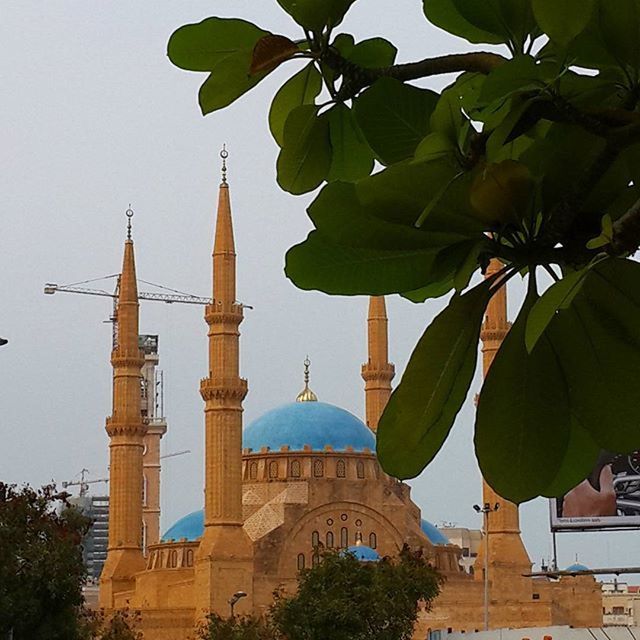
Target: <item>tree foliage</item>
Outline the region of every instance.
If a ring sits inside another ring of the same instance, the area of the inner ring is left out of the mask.
[[[89,520],[67,505],[64,495],[58,494],[52,485],[38,490],[0,483],[0,636],[5,637],[12,631],[14,640],[72,640],[81,638],[82,626],[79,622],[83,603],[82,588],[85,578],[85,569],[82,558],[80,543],[89,526]]]
[[[417,303],[451,292],[451,302],[424,333],[378,427],[378,455],[385,470],[400,478],[415,477],[440,449],[468,391],[476,359],[476,342],[484,311],[491,297],[516,274],[528,279],[528,295],[480,393],[475,428],[476,453],[484,476],[500,494],[519,503],[539,495],[561,495],[586,476],[601,448],[624,453],[640,447],[640,404],[628,384],[640,377],[640,265],[630,259],[640,243],[640,0],[423,0],[424,16],[432,25],[472,43],[500,45],[503,53],[479,51],[397,64],[397,46],[379,36],[359,42],[338,28],[355,0],[277,0],[293,20],[291,34],[274,34],[236,18],[211,18],[179,28],[169,40],[169,58],[183,69],[210,73],[199,93],[204,115],[228,105],[282,64],[300,66],[275,95],[268,121],[278,147],[277,178],[281,188],[296,195],[323,187],[307,211],[316,228],[287,254],[286,274],[298,287],[348,295],[399,294]],[[454,72],[455,80],[439,93],[411,82]],[[473,280],[494,259],[500,264],[500,275],[478,286]],[[540,294],[550,276],[557,284]]]
[[[317,566],[300,573],[297,594],[278,598],[271,612],[275,626],[287,640],[325,640],[329,638],[336,640],[408,640],[412,635],[420,601],[429,604],[439,593],[441,580],[419,552],[412,552],[406,546],[397,558],[385,558],[378,562],[361,562],[351,553],[325,552]]]
[[[224,618],[216,614],[210,614],[205,622],[198,631],[198,636],[199,640],[277,640],[278,636],[277,632],[273,627],[268,619],[263,619],[250,616],[236,616],[228,618]]]

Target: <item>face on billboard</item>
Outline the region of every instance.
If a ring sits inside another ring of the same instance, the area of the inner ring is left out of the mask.
[[[597,463],[589,477],[561,498],[551,499],[551,526],[553,530],[597,529],[631,527],[640,527],[640,450],[630,454],[615,454],[602,450]]]

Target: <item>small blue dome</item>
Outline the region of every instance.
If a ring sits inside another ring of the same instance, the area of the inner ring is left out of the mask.
[[[421,528],[423,532],[429,540],[433,545],[446,545],[450,544],[449,539],[435,526],[426,520],[422,519],[421,522]]]
[[[574,563],[566,568],[566,571],[574,572],[583,571],[589,571],[588,567],[582,564],[578,563]]]
[[[356,451],[361,451],[366,448],[375,451],[375,437],[362,421],[349,412],[333,405],[320,402],[294,402],[271,410],[250,424],[243,432],[243,448],[249,448],[258,453],[262,447],[267,447],[276,452],[283,446],[288,446],[292,450],[302,450],[307,444],[314,450],[322,450],[328,445],[341,452],[350,446]]]
[[[204,529],[204,513],[202,509],[189,514],[183,517],[177,521],[166,531],[162,537],[162,541],[165,542],[172,540],[178,541],[185,538],[189,541],[194,541],[202,537]]]
[[[368,546],[364,545],[354,545],[349,547],[341,553],[343,554],[348,553],[354,555],[356,559],[362,562],[378,562],[380,558],[379,554],[375,550]]]

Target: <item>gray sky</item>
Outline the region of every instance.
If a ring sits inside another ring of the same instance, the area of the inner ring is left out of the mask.
[[[148,2],[80,0],[3,0],[0,24],[0,58],[2,142],[0,149],[0,204],[2,212],[0,333],[11,340],[0,352],[0,480],[35,484],[72,479],[85,466],[95,479],[105,475],[108,456],[104,419],[110,412],[110,350],[109,299],[67,295],[43,296],[44,282],[69,283],[118,272],[125,232],[124,210],[132,203],[138,274],[143,279],[203,295],[210,295],[211,250],[221,143],[228,143],[231,191],[238,255],[238,296],[253,307],[242,326],[242,371],[251,388],[245,403],[245,424],[272,407],[293,400],[302,385],[302,362],[307,352],[312,360],[312,387],[320,398],[363,416],[364,399],[359,369],[365,358],[366,299],[333,297],[296,290],[282,274],[285,249],[304,238],[311,226],[304,211],[310,197],[294,197],[280,191],[275,182],[276,146],[269,135],[266,117],[270,98],[293,68],[280,69],[230,109],[202,118],[197,105],[197,89],[206,76],[177,70],[166,59],[166,41],[177,27],[212,15],[244,17],[272,31],[297,36],[294,25],[273,0],[192,0]],[[167,384],[165,403],[170,428],[163,442],[164,453],[191,448],[192,455],[166,460],[163,468],[162,529],[202,504],[203,405],[198,393],[199,379],[206,374],[206,330],[200,306],[142,303],[141,332],[160,334],[160,353]],[[413,496],[428,520],[480,527],[472,505],[480,500],[480,480],[472,448],[473,395],[481,385],[478,377],[444,451],[413,485]],[[466,48],[465,43],[435,30],[423,19],[420,0],[359,0],[342,27],[360,39],[382,34],[399,46],[399,62]],[[560,565],[579,559],[591,567],[638,564],[640,536],[633,533],[559,535]],[[390,299],[390,352],[400,374],[424,326],[443,306],[438,301],[417,306],[400,299]],[[547,502],[539,499],[522,508],[523,534],[534,562],[550,555]],[[510,291],[512,308],[520,293],[517,287]]]

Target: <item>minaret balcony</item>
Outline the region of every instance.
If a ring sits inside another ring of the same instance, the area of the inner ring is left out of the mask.
[[[234,324],[239,325],[243,319],[243,304],[235,302],[231,303],[214,299],[212,304],[206,305],[205,312],[205,319],[208,325]]]
[[[213,402],[224,403],[229,401],[233,401],[239,403],[245,398],[248,391],[248,384],[246,379],[235,377],[209,377],[201,380],[200,387],[200,392],[202,397],[205,402]]]
[[[362,365],[361,374],[365,381],[382,380],[386,380],[391,381],[395,375],[395,366],[391,363],[375,363],[369,362]]]

